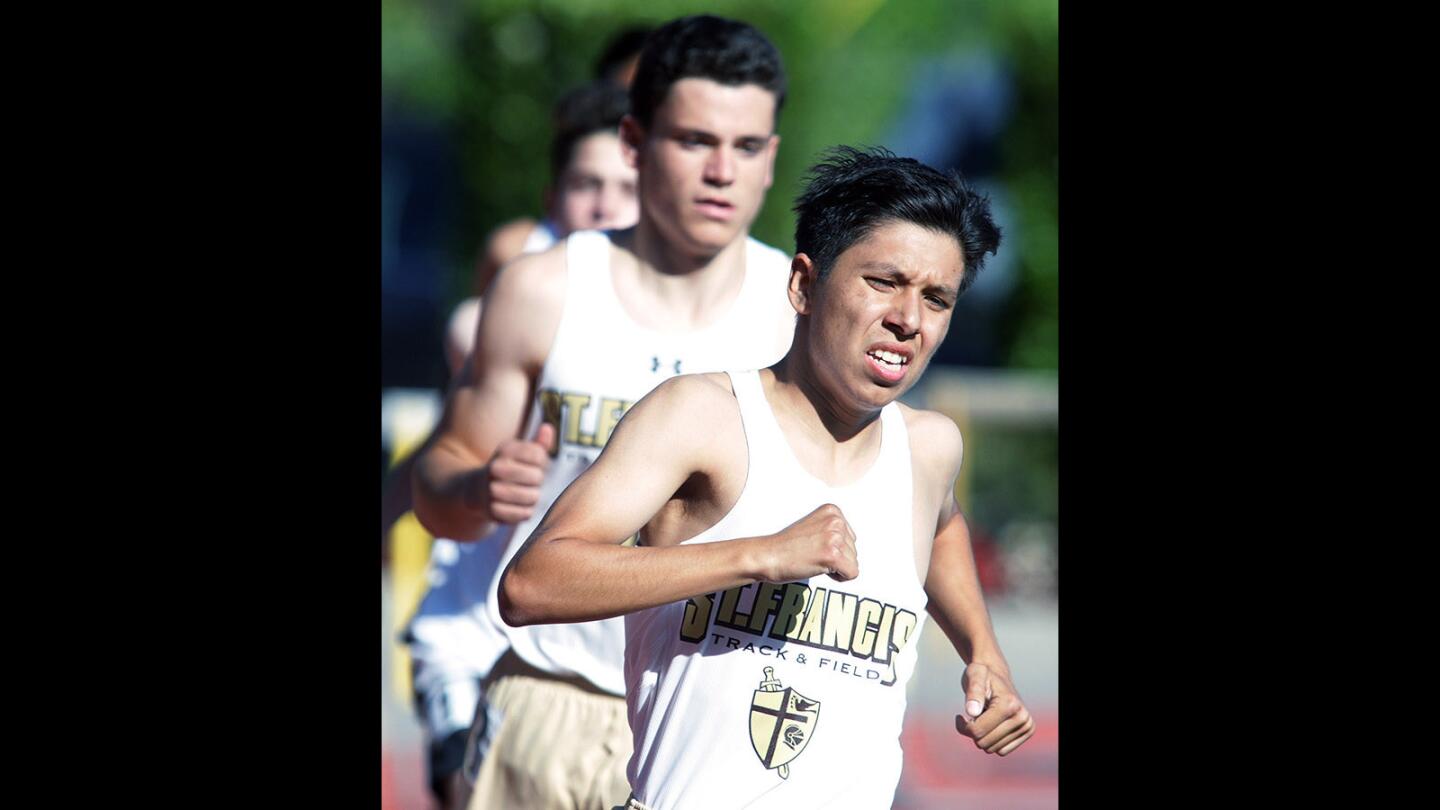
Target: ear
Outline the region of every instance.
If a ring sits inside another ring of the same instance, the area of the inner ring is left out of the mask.
[[[645,131],[642,124],[630,114],[626,114],[621,121],[619,130],[622,156],[628,167],[638,170],[640,149],[645,137]]]
[[[808,255],[803,253],[798,253],[792,260],[791,272],[787,292],[793,307],[799,316],[811,314],[814,285],[817,279],[817,268]]]
[[[773,171],[780,141],[780,136],[777,134],[771,136],[767,149],[768,151],[764,184],[764,189],[769,190],[773,183]]]

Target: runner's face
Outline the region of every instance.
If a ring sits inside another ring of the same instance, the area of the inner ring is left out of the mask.
[[[746,233],[761,207],[765,194],[773,181],[773,167],[780,136],[773,134],[775,96],[757,85],[726,86],[708,79],[686,78],[673,83],[647,130],[631,117],[622,124],[627,156],[639,167],[642,215],[654,224],[661,236],[679,250],[696,255],[713,255]]]
[[[806,282],[807,272],[792,273],[791,289],[796,308],[809,317],[809,353],[814,372],[824,388],[850,408],[871,412],[898,398],[919,379],[934,352],[947,333],[964,267],[960,246],[954,237],[899,220],[879,224],[870,235],[841,253],[824,280]],[[814,271],[807,258],[808,276],[813,279]]]
[[[636,171],[623,160],[618,135],[600,132],[585,137],[575,144],[571,159],[559,182],[552,215],[563,233],[586,229],[626,228],[634,224],[639,214],[636,184]]]

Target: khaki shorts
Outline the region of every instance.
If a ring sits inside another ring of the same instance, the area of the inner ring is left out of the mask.
[[[500,717],[499,728],[492,731],[467,810],[574,808],[578,810],[612,810],[626,802],[630,789],[625,772],[633,747],[624,698],[601,692],[581,679],[563,679],[535,669],[508,651],[496,664],[486,682],[485,697],[495,715]]]

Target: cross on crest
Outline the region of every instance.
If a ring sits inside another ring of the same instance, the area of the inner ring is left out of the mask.
[[[793,688],[785,687],[774,676],[774,667],[765,667],[762,682],[753,695],[750,716],[752,746],[766,769],[777,770],[782,779],[788,779],[789,771],[788,763],[798,757],[813,737],[821,704],[804,696]]]

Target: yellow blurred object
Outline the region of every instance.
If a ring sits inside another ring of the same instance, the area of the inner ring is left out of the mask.
[[[406,512],[391,528],[389,539],[391,554],[391,582],[394,610],[391,638],[395,640],[391,671],[397,697],[407,705],[411,698],[411,664],[407,647],[399,641],[401,631],[413,616],[426,589],[425,575],[433,538],[424,528],[412,512]]]
[[[411,511],[407,511],[391,527],[387,538],[389,553],[389,579],[393,609],[390,633],[392,682],[397,697],[404,705],[411,701],[411,662],[407,647],[400,641],[400,634],[412,618],[426,590],[426,574],[433,538]],[[388,402],[382,400],[382,443],[390,449],[389,467],[393,471],[427,440],[440,411],[440,398],[433,392],[414,392],[398,391],[392,393]],[[395,485],[408,486],[408,482],[396,481]]]
[[[390,465],[392,470],[407,458],[413,451],[417,449],[427,436],[423,433],[411,435],[396,435],[396,445],[392,450]]]

